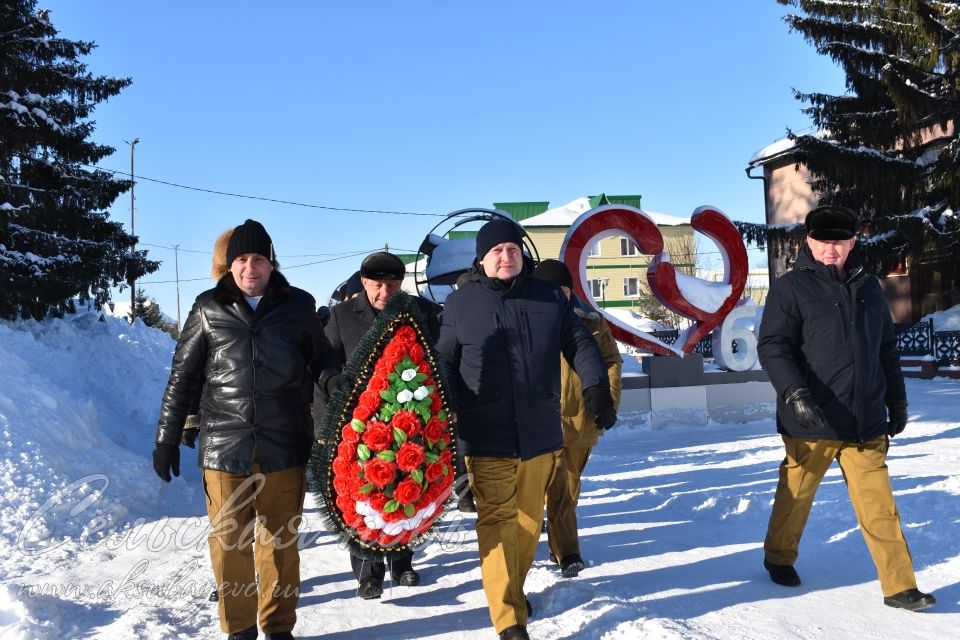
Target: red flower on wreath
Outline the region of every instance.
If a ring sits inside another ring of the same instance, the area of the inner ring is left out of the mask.
[[[389,500],[386,495],[380,492],[372,492],[369,496],[368,502],[373,508],[379,512],[382,512],[386,504]]]
[[[447,424],[441,421],[434,416],[430,418],[423,432],[424,437],[434,442],[439,441],[444,434]]]
[[[425,473],[425,478],[428,482],[432,483],[443,476],[443,464],[439,462],[433,463],[427,465]]]
[[[420,445],[406,441],[399,449],[396,454],[396,463],[398,468],[403,471],[410,472],[417,470],[423,464],[425,457],[424,450]]]
[[[393,417],[390,423],[392,427],[396,427],[404,431],[408,439],[416,436],[420,431],[420,418],[410,410],[399,410]]]
[[[364,466],[364,476],[372,485],[383,488],[392,483],[396,476],[397,469],[395,464],[380,459],[375,457],[368,461]]]
[[[352,443],[345,441],[338,444],[338,451],[337,456],[338,458],[351,459],[355,456],[356,446]]]
[[[393,440],[393,435],[391,430],[385,424],[378,422],[372,422],[365,430],[362,437],[363,442],[373,451],[382,451],[389,447]]]
[[[346,424],[348,425],[343,426],[341,436],[342,434],[342,441],[347,442],[352,444],[356,444],[360,439],[360,435],[350,424]]]
[[[410,347],[409,352],[409,356],[414,363],[418,365],[424,365],[424,357],[425,353],[423,347],[420,345],[415,343]]]
[[[394,491],[394,496],[397,502],[402,505],[407,505],[412,503],[421,496],[422,490],[421,484],[408,477],[399,483]]]

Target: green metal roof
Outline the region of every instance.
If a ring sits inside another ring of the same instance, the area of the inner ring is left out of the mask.
[[[468,238],[475,238],[478,232],[475,230],[470,231],[468,230],[451,230],[447,235],[449,240]]]
[[[495,208],[505,211],[511,215],[515,221],[520,221],[543,213],[549,209],[549,201],[541,202],[508,202],[492,203]]]

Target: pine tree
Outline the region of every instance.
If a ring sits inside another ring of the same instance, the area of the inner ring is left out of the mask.
[[[177,325],[172,322],[167,322],[156,300],[152,298],[148,298],[145,292],[142,288],[138,287],[134,298],[134,306],[131,312],[131,319],[139,317],[146,326],[159,329],[168,333],[175,338],[179,338]]]
[[[861,258],[869,269],[882,276],[902,263],[907,256],[920,256],[946,280],[942,286],[956,286],[960,277],[960,221],[955,213],[960,205],[960,48],[960,3],[930,0],[776,0],[780,3],[800,9],[784,19],[823,55],[830,56],[845,71],[847,92],[843,95],[794,92],[797,99],[809,105],[803,110],[812,117],[818,133],[791,137],[794,141],[793,157],[813,173],[813,187],[823,203],[841,204],[859,212],[864,226],[859,245]],[[802,229],[739,224],[747,240],[796,247],[803,236]]]
[[[93,76],[79,59],[91,53],[94,43],[59,38],[46,11],[36,11],[36,0],[0,0],[0,275],[0,318],[40,317],[72,310],[71,298],[94,299],[98,307],[109,299],[109,288],[156,270],[159,264],[146,259],[145,250],[130,256],[133,238],[117,223],[108,221],[107,208],[131,183],[115,179],[111,173],[90,167],[115,150],[89,141],[95,125],[89,118],[97,103],[116,95],[132,81],[128,79]]]

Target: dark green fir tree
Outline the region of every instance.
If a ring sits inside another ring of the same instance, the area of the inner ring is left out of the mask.
[[[172,322],[168,322],[164,316],[156,300],[148,297],[143,289],[138,287],[135,294],[134,301],[134,306],[131,314],[133,318],[140,318],[146,326],[159,329],[171,334],[174,338],[178,338],[176,324]]]
[[[95,123],[89,117],[97,104],[115,95],[132,82],[128,79],[92,75],[81,61],[95,47],[93,43],[60,38],[46,11],[37,11],[35,0],[0,0],[0,318],[37,318],[72,311],[72,299],[94,300],[99,308],[109,298],[110,288],[156,270],[158,263],[146,259],[146,251],[130,255],[133,238],[118,223],[109,221],[107,209],[130,184],[92,166],[115,150],[95,143],[90,139]]]
[[[882,276],[908,261],[930,274],[922,279],[939,278],[941,290],[960,289],[960,141],[957,128],[960,123],[960,2],[917,0],[776,0],[795,9],[784,21],[822,54],[830,57],[844,70],[847,88],[843,95],[795,92],[814,122],[816,134],[789,136],[794,140],[793,157],[811,171],[820,202],[845,205],[860,213],[862,226],[858,254],[868,268]],[[802,228],[738,223],[746,240],[795,249],[803,236]]]

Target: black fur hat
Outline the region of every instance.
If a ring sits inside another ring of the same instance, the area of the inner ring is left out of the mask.
[[[821,241],[836,240],[848,240],[856,235],[858,215],[853,211],[845,207],[832,205],[823,205],[815,208],[808,213],[805,220],[805,225],[808,237]]]

